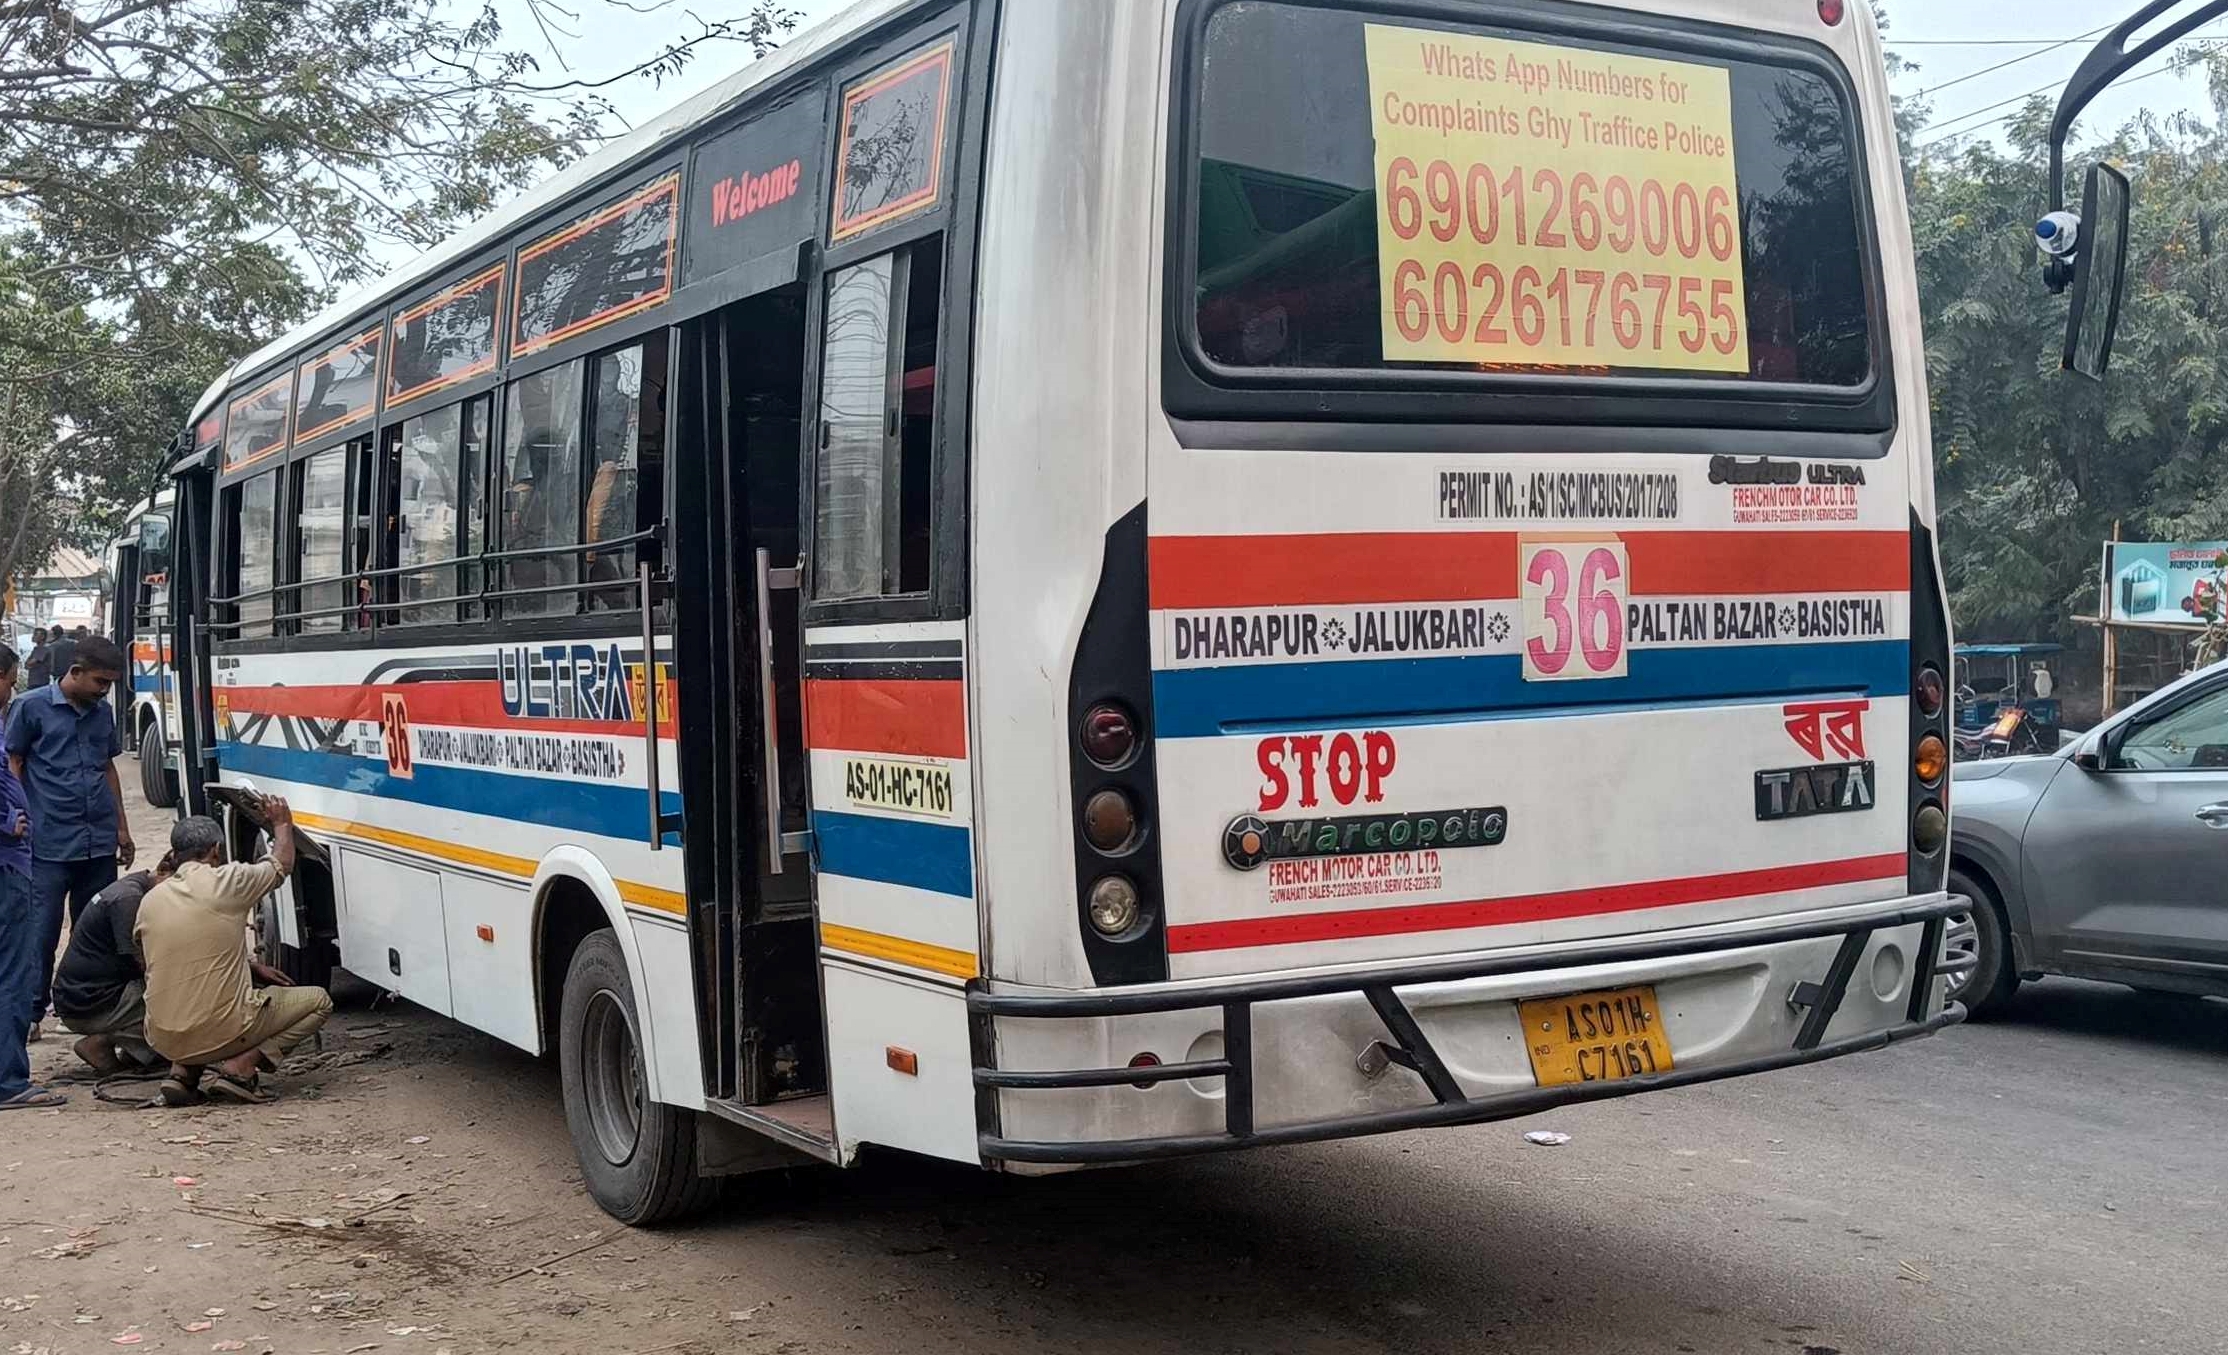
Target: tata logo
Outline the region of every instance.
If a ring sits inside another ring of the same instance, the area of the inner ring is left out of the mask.
[[[1755,808],[1758,821],[1774,821],[1871,810],[1876,803],[1874,763],[1865,761],[1756,772],[1755,778]]]
[[[1250,871],[1269,861],[1432,849],[1491,847],[1505,842],[1508,822],[1505,806],[1392,814],[1270,820],[1249,814],[1232,819],[1223,836],[1224,859],[1237,870]]]
[[[1297,796],[1297,808],[1317,808],[1326,792],[1339,806],[1382,802],[1384,784],[1397,763],[1397,747],[1391,734],[1372,731],[1358,737],[1347,732],[1332,736],[1271,737],[1261,740],[1257,748],[1257,764],[1264,779],[1259,788],[1258,809],[1265,814],[1283,808]]]

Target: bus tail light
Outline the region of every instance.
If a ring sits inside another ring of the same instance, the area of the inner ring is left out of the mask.
[[[1119,789],[1105,788],[1092,795],[1085,805],[1083,819],[1083,833],[1095,850],[1108,855],[1118,853],[1135,839],[1139,826],[1135,808]]]
[[[1107,530],[1100,578],[1077,645],[1069,682],[1069,832],[1074,854],[1077,937],[1095,983],[1109,985],[1164,981],[1168,975],[1162,869],[1156,823],[1158,781],[1154,741],[1145,503],[1140,503]]]
[[[1088,896],[1088,913],[1091,924],[1101,935],[1113,939],[1119,939],[1134,929],[1141,916],[1141,905],[1137,889],[1132,882],[1120,875],[1107,875],[1094,882]]]
[[[1913,770],[1920,781],[1930,787],[1938,785],[1948,770],[1949,756],[1946,746],[1939,737],[1930,732],[1919,738],[1914,754]]]
[[[1910,752],[1907,803],[1911,806],[1907,842],[1907,890],[1913,894],[1930,894],[1945,888],[1950,824],[1947,807],[1950,797],[1949,708],[1944,677],[1950,666],[1951,634],[1932,533],[1912,514],[1910,548],[1910,585],[1912,618],[1909,717]]]
[[[1081,732],[1082,747],[1088,757],[1101,768],[1112,770],[1127,765],[1137,748],[1136,722],[1126,709],[1110,703],[1103,703],[1090,709],[1084,717]]]
[[[1817,10],[1821,21],[1829,26],[1837,26],[1844,20],[1846,12],[1845,0],[1817,0]]]

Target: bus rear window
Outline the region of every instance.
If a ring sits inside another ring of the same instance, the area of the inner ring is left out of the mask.
[[[1667,47],[1659,49],[1507,27],[1243,0],[1216,9],[1200,45],[1192,244],[1198,353],[1216,366],[1259,374],[1441,372],[1714,380],[1856,388],[1874,372],[1867,251],[1850,110],[1838,84],[1813,67]]]

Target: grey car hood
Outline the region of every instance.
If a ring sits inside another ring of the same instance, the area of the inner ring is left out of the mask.
[[[1952,775],[1953,782],[1960,783],[1987,781],[2002,776],[2016,768],[2031,767],[2060,760],[2057,754],[2019,756],[1958,763],[1954,765]]]

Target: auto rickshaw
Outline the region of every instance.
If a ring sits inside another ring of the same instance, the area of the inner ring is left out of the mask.
[[[2056,643],[1959,645],[1952,654],[1955,672],[1954,729],[1957,754],[1968,759],[2054,751],[2060,744],[2061,702],[2053,695],[2055,680],[2045,659],[2064,650]]]

